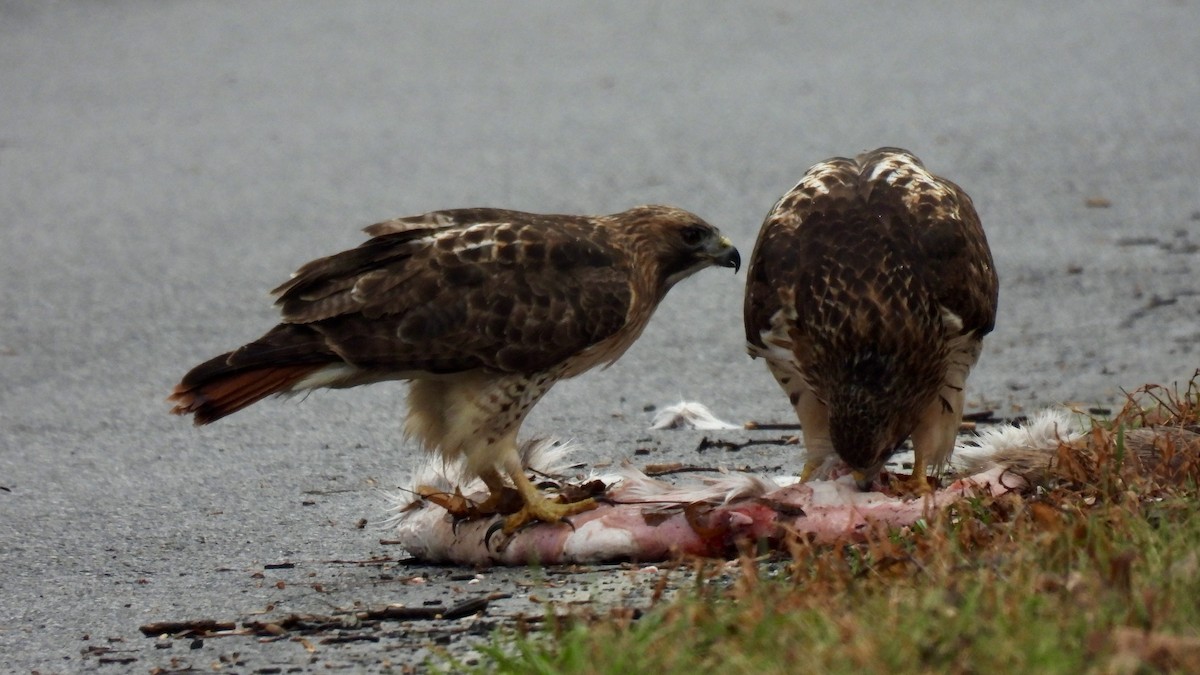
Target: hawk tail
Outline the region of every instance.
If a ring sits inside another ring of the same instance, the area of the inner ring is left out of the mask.
[[[341,361],[325,344],[320,334],[305,326],[281,324],[261,338],[238,349],[210,359],[189,371],[176,386],[167,400],[173,404],[172,414],[193,415],[195,425],[207,424],[238,411],[270,395],[288,392],[316,371]]]

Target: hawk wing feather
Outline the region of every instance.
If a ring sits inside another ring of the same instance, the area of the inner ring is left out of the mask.
[[[354,366],[447,373],[482,367],[505,372],[528,372],[546,369],[616,333],[624,324],[632,301],[627,272],[615,264],[616,253],[604,247],[604,239],[582,218],[569,227],[559,220],[553,228],[532,215],[489,208],[438,212],[420,217],[420,226],[397,230],[392,220],[369,229],[383,233],[350,250],[309,263],[274,291],[285,321],[310,326],[324,337],[327,348]],[[440,230],[429,227],[430,222],[442,224]]]
[[[978,216],[968,195],[956,184],[926,172],[916,157],[895,148],[882,148],[855,159],[834,158],[816,166],[776,204],[766,220],[751,259],[756,263],[749,271],[745,319],[747,343],[764,348],[761,335],[782,306],[775,281],[799,276],[825,284],[831,269],[808,273],[796,269],[796,261],[827,260],[833,247],[850,292],[863,292],[867,268],[875,267],[878,281],[892,275],[885,273],[899,265],[908,265],[937,301],[962,319],[964,332],[988,333],[994,328],[998,290],[992,259]],[[864,226],[870,233],[870,240],[855,245]],[[875,287],[876,294],[898,290]]]
[[[410,230],[374,237],[355,248],[307,263],[297,270],[290,279],[272,290],[285,322],[304,323],[350,312],[358,308],[350,295],[358,284],[378,277],[390,270],[397,269],[420,248],[418,241],[434,233],[430,230]]]
[[[862,154],[856,162],[863,167],[859,180],[868,208],[888,208],[896,214],[903,229],[913,233],[916,259],[926,261],[919,270],[926,279],[927,287],[942,305],[963,319],[963,332],[989,333],[994,327],[998,295],[998,284],[985,234],[971,198],[956,183],[928,172],[920,160],[905,150],[888,147]]]

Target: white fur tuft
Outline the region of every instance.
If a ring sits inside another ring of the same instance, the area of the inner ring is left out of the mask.
[[[1005,456],[1015,452],[1030,453],[1043,453],[1049,457],[1063,443],[1070,443],[1080,438],[1085,433],[1078,416],[1062,408],[1049,408],[1031,415],[1023,426],[1007,424],[984,429],[968,444],[958,444],[954,454],[954,463],[970,472],[981,470],[995,463],[1004,461]]]

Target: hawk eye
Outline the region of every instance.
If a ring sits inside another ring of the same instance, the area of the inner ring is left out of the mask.
[[[681,236],[684,243],[690,246],[698,246],[704,239],[707,233],[704,227],[696,225],[686,227],[682,232]]]

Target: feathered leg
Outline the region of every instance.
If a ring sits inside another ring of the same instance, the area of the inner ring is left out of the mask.
[[[489,488],[489,496],[473,508],[476,513],[483,515],[502,511],[511,492],[502,476],[507,474],[521,501],[521,508],[505,518],[503,529],[508,535],[531,521],[555,523],[570,515],[595,508],[596,504],[592,498],[566,505],[545,497],[526,476],[516,444],[517,433],[527,412],[549,388],[549,381],[517,376],[501,379],[476,374],[450,378],[416,380],[411,383],[409,398],[409,418],[406,424],[408,434],[419,439],[427,449],[439,451],[448,461],[463,458],[467,475],[478,475]]]
[[[927,494],[932,491],[927,475],[927,470],[932,469],[935,476],[941,473],[953,453],[965,406],[965,387],[970,371],[979,358],[982,346],[979,338],[962,336],[953,345],[947,360],[947,372],[938,396],[922,411],[919,422],[912,435],[914,451],[913,486],[918,493]]]
[[[787,395],[795,410],[801,426],[806,458],[800,477],[801,482],[807,482],[814,478],[820,477],[818,473],[834,453],[833,447],[829,432],[829,419],[827,407],[820,402],[793,366],[778,363],[768,358],[768,368]]]

